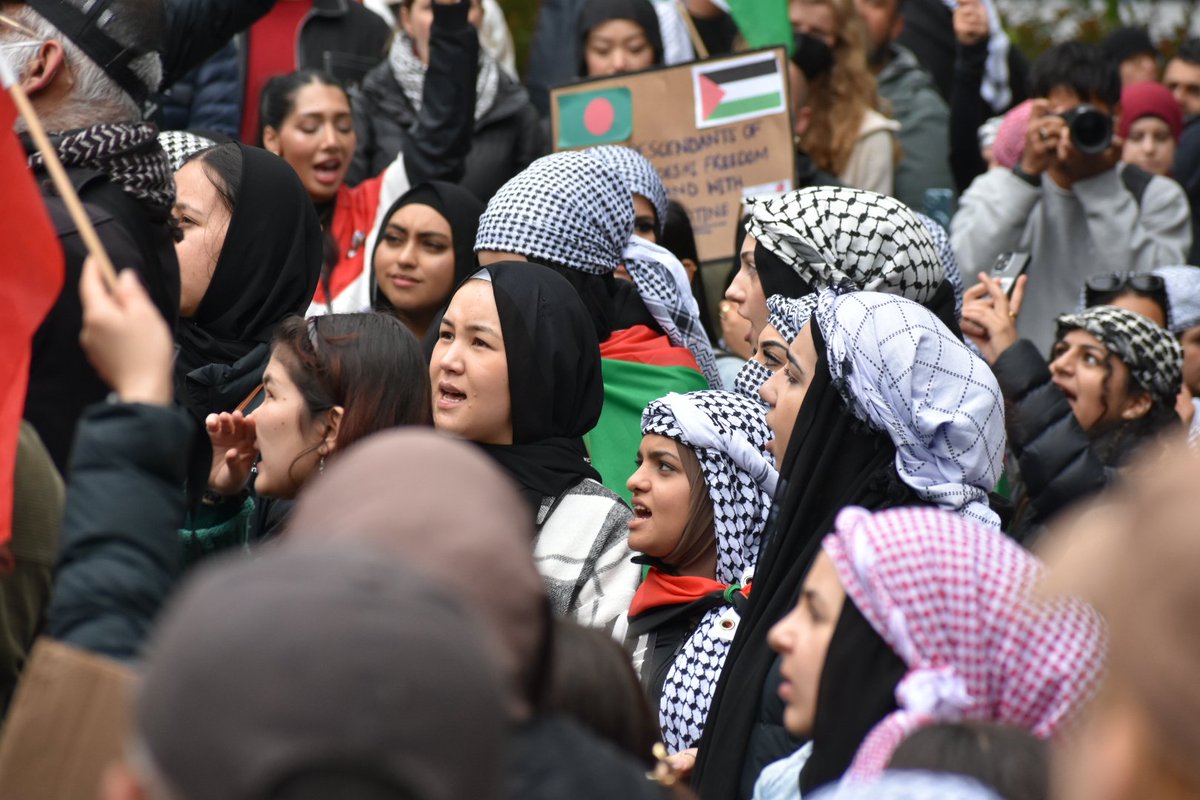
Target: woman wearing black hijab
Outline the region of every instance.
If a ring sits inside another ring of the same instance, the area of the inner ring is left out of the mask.
[[[549,268],[526,262],[501,262],[477,272],[456,290],[441,321],[430,365],[434,423],[437,430],[478,443],[516,482],[536,517],[535,556],[555,611],[586,625],[613,629],[626,624],[626,614],[641,575],[626,542],[631,511],[599,481],[600,476],[588,463],[582,439],[598,422],[604,398],[599,344],[590,317],[573,286]]]
[[[766,645],[767,630],[794,605],[804,577],[839,511],[850,504],[870,509],[933,504],[998,530],[1000,520],[987,503],[987,494],[999,477],[1004,449],[1003,399],[995,380],[933,312],[910,300],[877,292],[836,293],[826,289],[814,297],[787,302],[788,322],[799,332],[791,346],[766,341],[763,346],[786,357],[786,364],[762,390],[778,452],[784,451],[774,515],[758,561],[751,600],[732,645],[710,712],[693,781],[703,797],[749,797],[755,779],[765,765],[785,756],[798,745],[784,733],[775,657]],[[850,711],[840,708],[829,726],[849,726]]]
[[[580,12],[578,26],[579,77],[600,77],[643,69],[664,63],[664,50],[658,16],[649,0],[587,0]]]
[[[383,218],[372,260],[375,278],[375,308],[393,313],[404,322],[419,340],[423,339],[457,286],[475,271],[474,241],[484,206],[469,190],[442,181],[430,181],[416,186],[400,197]]]
[[[201,422],[209,414],[232,410],[258,387],[269,356],[269,344],[276,325],[286,316],[303,312],[310,302],[322,267],[322,235],[312,204],[294,171],[285,161],[259,148],[232,143],[203,150],[186,163],[175,176],[178,190],[175,211],[184,238],[177,246],[181,276],[181,318],[176,329],[175,387],[177,400]]]

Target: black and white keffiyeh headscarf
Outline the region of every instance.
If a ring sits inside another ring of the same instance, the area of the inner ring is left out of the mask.
[[[634,217],[630,185],[619,171],[589,151],[568,151],[542,157],[505,184],[490,201],[480,221],[474,249],[507,252],[596,275],[606,275],[624,263],[645,306],[673,344],[690,350],[711,386],[722,386],[711,346],[699,320],[699,311],[681,264],[668,250],[633,235]]]
[[[790,344],[810,317],[816,306],[817,294],[811,294],[800,298],[788,298],[781,295],[773,295],[767,299],[768,314],[768,323],[779,332],[785,344]],[[767,367],[752,357],[744,364],[735,377],[735,390],[740,394],[753,400],[766,408],[766,403],[761,397],[760,390],[772,374]]]
[[[503,185],[489,202],[480,222],[474,249],[513,253],[596,275],[610,274],[622,263],[624,250],[633,232],[634,217],[629,186],[618,171],[586,151],[569,151],[551,154],[538,159]]]
[[[173,207],[175,198],[173,172],[166,154],[157,141],[157,128],[151,123],[104,123],[77,130],[51,138],[63,166],[89,168],[105,174],[129,195],[161,210],[168,211]],[[44,160],[40,152],[33,152],[27,160],[32,169],[44,169]]]
[[[660,434],[692,449],[698,459],[712,505],[717,551],[716,581],[734,587],[744,583],[755,566],[778,477],[772,457],[764,449],[771,436],[762,408],[737,394],[710,390],[684,394],[672,393],[649,404],[642,416],[642,434]],[[730,604],[709,610],[678,653],[664,681],[659,712],[665,743],[673,753],[698,743],[723,664],[736,629],[737,613]]]
[[[621,146],[598,146],[589,150],[620,172],[631,187],[633,193],[647,198],[655,208],[657,219],[657,228],[660,236],[665,225],[668,209],[668,200],[666,191],[661,179],[651,162],[634,149]]]
[[[866,424],[889,435],[896,447],[895,465],[900,478],[925,500],[995,528],[1000,522],[986,498],[1000,476],[1006,442],[1003,397],[989,365],[969,351],[929,310],[905,298],[872,292],[837,293],[820,291],[814,316],[824,337],[831,376],[852,413]]]
[[[415,112],[419,112],[422,106],[425,77],[428,67],[417,57],[413,39],[401,29],[396,31],[389,54],[389,63],[394,78]],[[477,72],[474,119],[477,123],[494,105],[498,92],[500,80],[500,67],[493,57],[484,49],[480,48]]]
[[[913,211],[914,215],[922,224],[931,237],[942,267],[944,280],[951,284],[954,293],[956,318],[961,319],[963,297],[965,290],[960,268],[948,234],[938,222],[924,214]]]
[[[751,201],[747,233],[791,268],[815,290],[850,286],[860,290],[895,294],[923,304],[932,298],[943,280],[943,268],[928,232],[907,206],[895,199],[869,191],[821,185],[787,193],[779,197]]]
[[[214,141],[205,137],[186,131],[171,130],[159,132],[157,139],[166,154],[172,170],[177,172],[191,156],[216,145]]]
[[[674,255],[661,246],[636,236],[631,236],[624,251],[624,263],[645,306],[673,344],[690,349],[711,388],[722,388],[720,374],[710,342],[699,318],[699,308],[688,282],[686,270]]]
[[[1157,403],[1172,408],[1180,390],[1182,378],[1182,350],[1180,344],[1171,333],[1140,314],[1112,306],[1094,306],[1079,313],[1062,315],[1057,318],[1057,338],[1061,339],[1070,330],[1079,329],[1093,335],[1124,362],[1131,374],[1144,389],[1149,392]]]

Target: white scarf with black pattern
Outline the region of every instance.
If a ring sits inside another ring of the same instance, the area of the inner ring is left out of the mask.
[[[695,451],[712,504],[717,553],[716,581],[733,587],[754,570],[778,477],[774,462],[764,448],[771,435],[761,408],[736,393],[708,390],[666,396],[649,404],[643,414],[642,431],[668,437]],[[709,610],[679,651],[665,679],[659,705],[660,722],[666,746],[674,753],[695,745],[701,736],[715,690],[739,619],[731,604]]]

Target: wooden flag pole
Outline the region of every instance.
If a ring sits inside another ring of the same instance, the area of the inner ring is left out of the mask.
[[[676,0],[677,9],[681,16],[688,30],[694,48],[699,59],[705,59],[709,57],[709,53],[689,12],[688,11],[684,0]]]
[[[116,271],[74,187],[71,183],[54,148],[50,142],[42,125],[27,96],[16,80],[5,58],[0,54],[0,78],[7,87],[20,115],[24,120],[29,133],[42,157],[56,189],[62,199],[86,246],[90,256],[99,266],[102,277],[111,291],[116,285]]]

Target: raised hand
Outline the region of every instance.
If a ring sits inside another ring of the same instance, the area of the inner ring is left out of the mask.
[[[1023,299],[1027,276],[1021,275],[1016,281],[1011,299],[1007,297],[998,281],[982,271],[979,275],[980,282],[964,292],[962,315],[960,326],[964,334],[974,342],[989,364],[994,364],[997,358],[1019,338],[1016,321]]]
[[[80,339],[83,350],[97,372],[124,402],[166,405],[173,401],[172,360],[174,356],[174,342],[168,326],[142,286],[135,272],[128,269],[121,272],[111,293],[104,282],[98,265],[89,257],[84,263],[79,289],[83,312]]]
[[[224,495],[235,495],[244,489],[258,452],[255,446],[255,422],[238,411],[207,415],[205,424],[213,449],[213,455],[208,488],[212,491]]]

